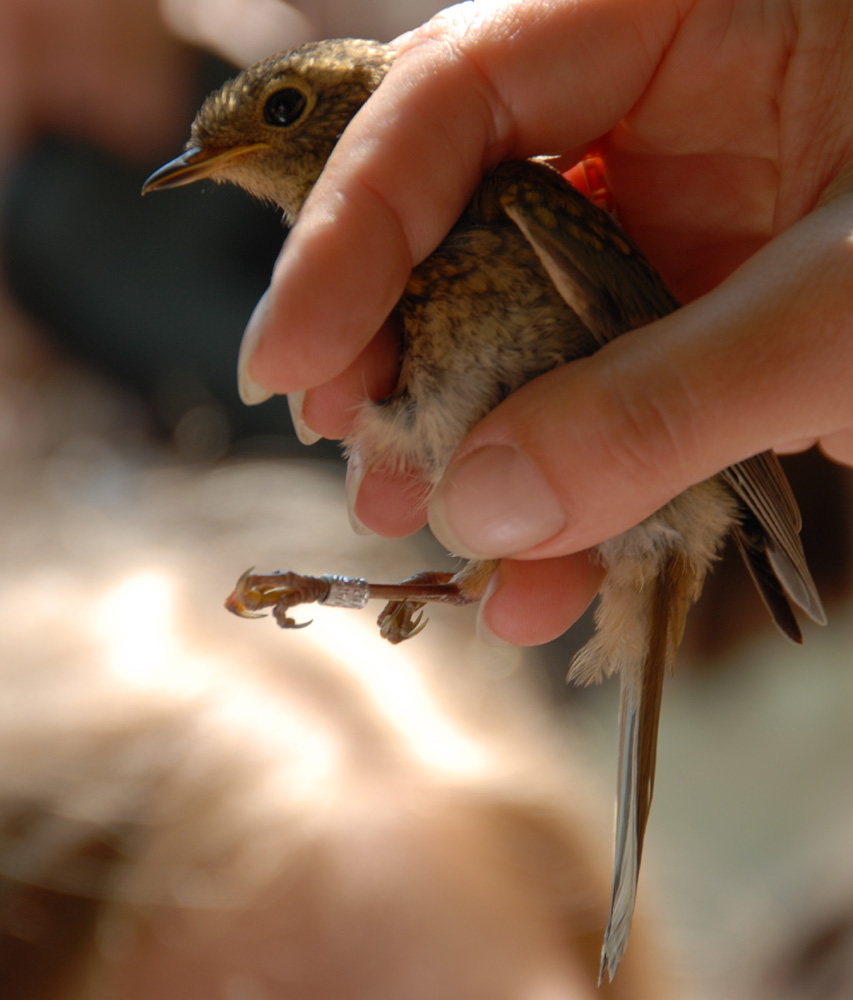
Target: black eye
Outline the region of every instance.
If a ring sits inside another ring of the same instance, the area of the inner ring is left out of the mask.
[[[291,87],[274,92],[267,100],[264,107],[264,117],[267,123],[273,126],[280,127],[292,125],[300,116],[304,110],[307,102],[305,96],[301,90]]]

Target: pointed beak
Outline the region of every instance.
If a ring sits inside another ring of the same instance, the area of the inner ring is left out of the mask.
[[[141,194],[187,185],[215,174],[220,171],[227,162],[255,151],[268,148],[267,143],[259,142],[243,146],[238,146],[214,152],[209,151],[202,147],[190,147],[182,154],[155,171],[143,184]]]

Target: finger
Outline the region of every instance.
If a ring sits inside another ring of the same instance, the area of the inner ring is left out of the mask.
[[[845,303],[853,270],[848,234],[853,226],[853,197],[849,202],[818,210],[762,250],[714,292],[658,322],[617,339],[590,358],[554,370],[517,391],[487,417],[463,442],[430,503],[430,524],[445,546],[470,557],[541,558],[585,549],[635,525],[682,490],[751,455],[785,441],[814,437],[838,442],[839,455],[845,454],[845,439],[834,434],[853,425],[853,407],[846,378],[853,365],[853,345],[848,334]]]
[[[630,0],[600,0],[574,4],[464,4],[409,36],[387,78],[344,133],[303,210],[278,263],[264,308],[256,312],[246,333],[249,374],[261,387],[281,393],[316,386],[344,370],[363,348],[399,298],[412,266],[432,251],[456,219],[485,169],[506,157],[582,146],[613,125],[639,96],[676,24],[675,3],[663,0],[645,4],[642,19]],[[600,53],[605,47],[614,70],[600,74]]]
[[[853,467],[853,429],[847,428],[825,436],[820,440],[820,450],[828,457],[838,463]]]
[[[397,383],[399,371],[400,344],[398,335],[392,324],[386,323],[353,362],[341,373],[322,385],[306,392],[302,412],[302,418],[307,427],[326,438],[343,439],[349,434],[359,408],[368,399],[381,399],[390,395]]]
[[[803,438],[791,441],[783,442],[775,445],[774,450],[779,454],[795,454],[807,450],[817,444],[817,439],[813,438]]]
[[[360,460],[357,456],[348,464],[347,485],[347,495],[354,527],[360,531],[374,532],[388,538],[398,538],[410,535],[426,525],[426,487],[423,481],[411,476],[373,468],[360,469]]]
[[[605,572],[585,552],[561,558],[527,562],[503,560],[480,612],[479,631],[488,642],[491,638],[523,646],[539,644],[550,641],[565,632],[586,610],[601,584]]]

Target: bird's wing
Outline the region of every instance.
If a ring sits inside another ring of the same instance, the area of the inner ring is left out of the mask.
[[[499,201],[505,213],[514,221],[531,245],[560,294],[602,345],[623,333],[646,324],[679,308],[679,304],[642,252],[635,246],[611,217],[574,188],[556,171],[542,162],[522,161],[503,165],[494,173],[499,185]]]
[[[747,508],[761,530],[757,533],[750,532],[748,520],[736,535],[738,545],[758,589],[778,626],[795,641],[800,641],[798,627],[795,635],[787,628],[785,612],[778,599],[785,601],[784,594],[779,594],[779,583],[787,595],[816,623],[825,625],[827,620],[814,582],[809,571],[799,536],[801,517],[787,480],[776,456],[770,452],[764,452],[723,470],[720,474]]]

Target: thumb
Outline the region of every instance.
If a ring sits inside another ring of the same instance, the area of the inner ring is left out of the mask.
[[[450,550],[469,557],[543,558],[586,549],[633,526],[692,483],[711,475],[729,463],[695,444],[701,427],[688,394],[674,376],[671,361],[658,355],[655,325],[616,340],[593,356],[555,369],[519,389],[487,416],[464,441],[431,499],[429,517],[433,532]]]
[[[853,425],[853,410],[847,377],[853,357],[846,305],[853,262],[848,243],[853,203],[819,209],[765,246],[711,293],[656,322],[618,338],[592,356],[548,372],[511,395],[466,437],[430,502],[430,522],[436,536],[452,550],[471,557],[545,558],[583,550],[632,527],[683,490],[752,455],[791,439],[818,438]]]

